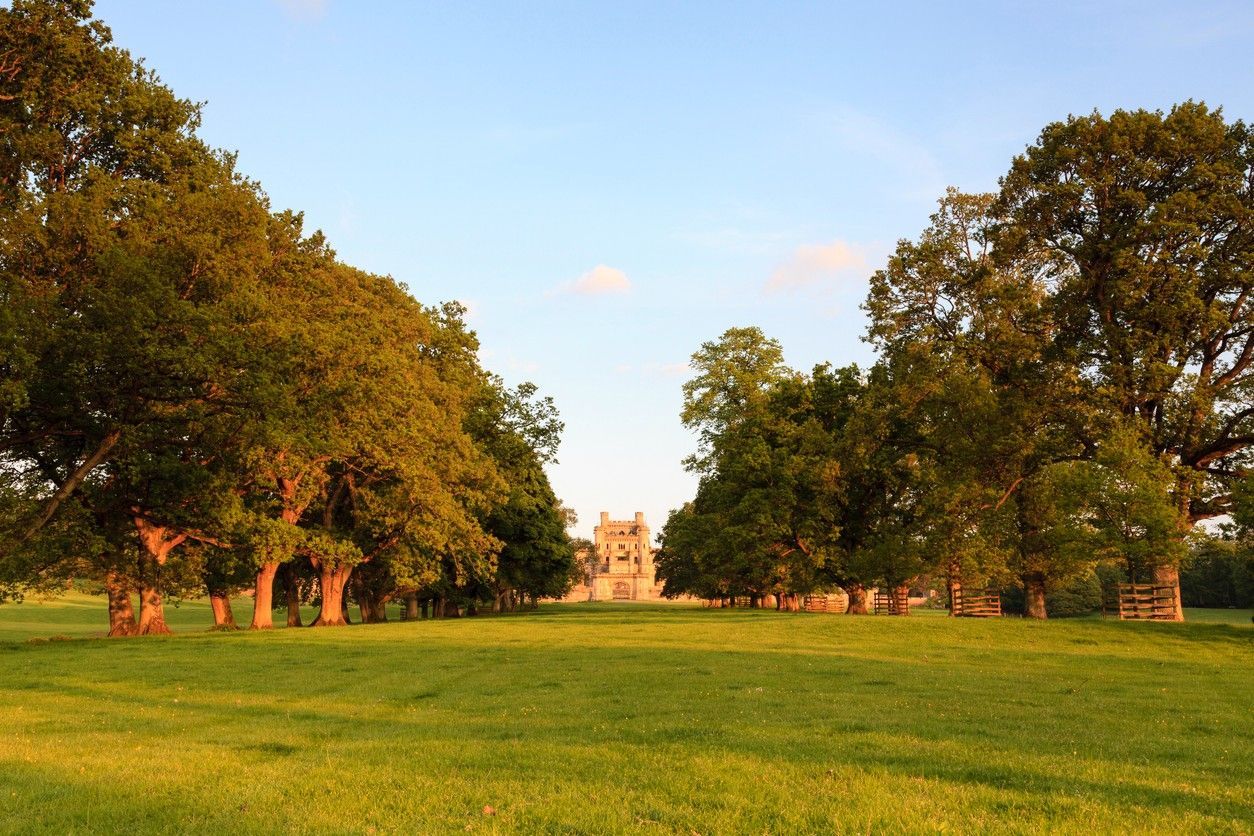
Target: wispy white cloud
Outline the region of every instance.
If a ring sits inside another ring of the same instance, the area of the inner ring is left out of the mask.
[[[667,363],[659,364],[653,367],[657,374],[666,377],[680,377],[689,375],[693,370],[688,362],[680,362],[676,363]]]
[[[601,264],[585,273],[575,280],[564,284],[549,293],[565,293],[581,295],[596,295],[619,294],[628,293],[631,289],[631,283],[624,271]]]
[[[614,366],[614,371],[619,374],[640,374],[655,377],[671,378],[688,376],[692,372],[692,368],[687,362],[667,363],[649,362],[638,366],[630,363],[619,363]]]
[[[540,365],[534,361],[521,358],[511,355],[506,360],[506,369],[511,372],[529,374],[539,371]]]
[[[328,8],[329,0],[274,0],[286,16],[290,19],[301,22],[310,22],[322,19],[326,14]]]
[[[767,281],[765,287],[766,292],[781,292],[823,286],[846,279],[860,280],[865,277],[868,269],[868,258],[864,247],[837,240],[828,244],[800,246],[788,260],[778,266]]]

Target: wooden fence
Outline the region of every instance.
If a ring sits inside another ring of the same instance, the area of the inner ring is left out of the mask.
[[[1174,620],[1175,616],[1176,586],[1172,585],[1134,584],[1119,584],[1107,592],[1102,610],[1105,615],[1116,616],[1121,620]]]
[[[909,615],[909,597],[908,588],[903,587],[887,591],[877,590],[873,597],[873,612],[877,615]]]
[[[813,593],[804,597],[802,604],[802,609],[807,612],[843,613],[847,610],[848,598],[844,593]]]
[[[954,590],[951,602],[951,612],[953,616],[970,617],[998,617],[1002,615],[1002,611],[1000,595],[992,590],[981,590],[974,593],[968,593],[961,588]]]

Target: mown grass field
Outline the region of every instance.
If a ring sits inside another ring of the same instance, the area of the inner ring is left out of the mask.
[[[101,600],[76,596],[61,602],[0,607],[0,832],[612,833],[989,832],[1146,832],[1249,833],[1254,830],[1254,634],[1248,611],[1208,614],[1234,623],[1140,624],[1093,621],[952,620],[934,617],[854,617],[640,605],[551,605],[525,615],[251,634],[207,633],[204,605],[191,603],[171,612],[171,622],[191,631],[169,638],[43,640],[100,632],[104,618]]]

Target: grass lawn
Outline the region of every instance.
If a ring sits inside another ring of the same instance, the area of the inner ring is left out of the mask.
[[[1211,611],[1231,623],[1149,624],[1086,620],[1045,622],[837,616],[641,605],[550,605],[526,615],[267,633],[208,634],[206,605],[192,602],[170,612],[172,624],[189,632],[167,638],[47,641],[45,637],[99,634],[104,624],[103,601],[77,595],[58,602],[0,607],[0,699],[7,708],[0,732],[0,832],[612,833],[987,832],[1253,832],[1254,816],[1254,631],[1247,611]]]

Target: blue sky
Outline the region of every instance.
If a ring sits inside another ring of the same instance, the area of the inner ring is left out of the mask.
[[[655,530],[696,488],[679,463],[694,445],[678,418],[688,356],[730,326],[757,325],[781,341],[793,366],[870,361],[860,306],[868,277],[900,238],[917,236],[946,186],[987,191],[1043,126],[1070,113],[1168,107],[1189,97],[1222,106],[1230,119],[1254,119],[1254,5],[1247,2],[923,3],[420,3],[331,0],[98,0],[96,13],[181,96],[206,102],[202,134],[211,144],[239,151],[240,169],[261,182],[277,208],[301,209],[348,263],[397,278],[425,303],[457,298],[469,306],[485,364],[513,383],[531,379],[556,400],[568,427],[552,481],[588,536],[602,508],[618,519],[643,509]]]

